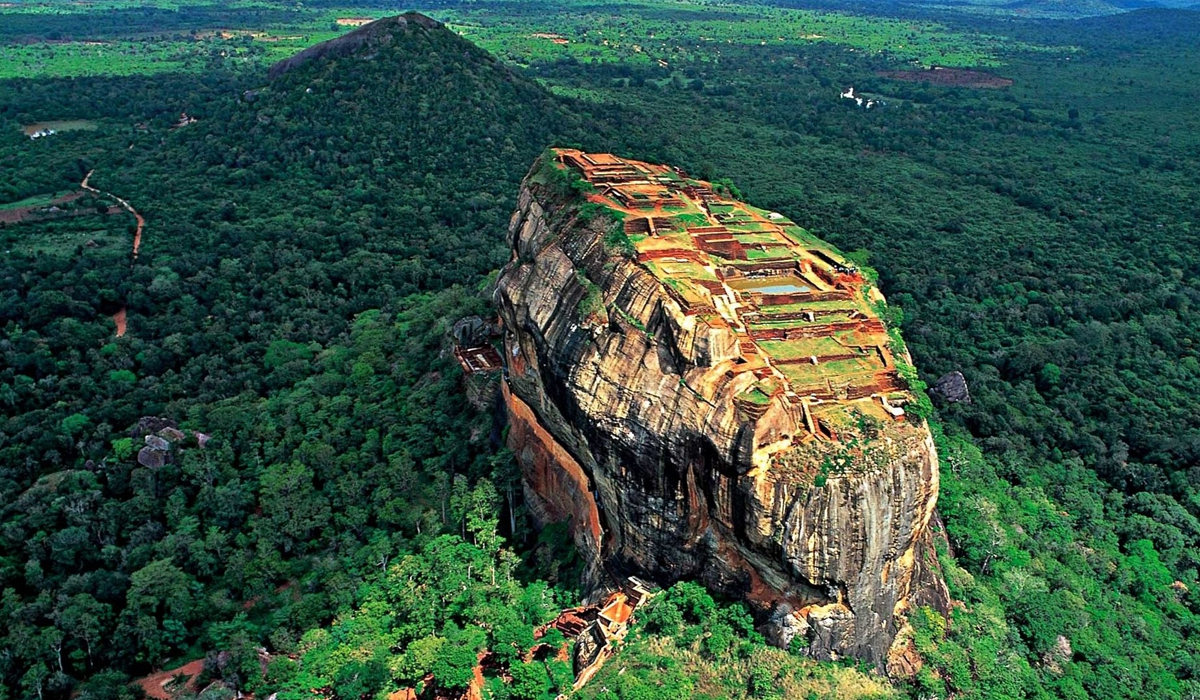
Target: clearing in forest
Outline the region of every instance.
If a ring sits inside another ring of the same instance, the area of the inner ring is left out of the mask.
[[[927,70],[878,71],[877,75],[894,80],[909,82],[927,82],[938,86],[992,89],[1008,88],[1015,83],[1012,79],[1006,78],[984,71],[935,66]]]

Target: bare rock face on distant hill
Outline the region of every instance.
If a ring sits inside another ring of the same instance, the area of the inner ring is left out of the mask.
[[[585,583],[601,589],[622,575],[639,574],[664,585],[683,579],[699,580],[712,589],[747,600],[758,612],[768,637],[784,645],[798,634],[807,636],[813,656],[823,659],[853,657],[886,669],[892,657],[907,650],[893,645],[915,606],[930,605],[945,613],[950,601],[936,561],[930,524],[938,491],[938,462],[930,432],[923,422],[888,416],[867,426],[877,437],[870,445],[849,437],[858,427],[846,426],[840,440],[800,435],[808,415],[808,398],[775,393],[769,402],[746,402],[746,384],[770,373],[769,367],[749,377],[737,372],[751,350],[733,328],[688,311],[638,256],[613,248],[611,221],[587,208],[579,192],[548,184],[536,166],[524,185],[508,233],[514,257],[501,273],[496,294],[505,333],[506,398],[510,421],[509,444],[522,467],[530,509],[540,521],[569,521],[575,541],[589,565]],[[860,401],[878,409],[904,393],[886,389]],[[827,473],[825,466],[839,459],[852,467]],[[818,421],[808,421],[811,430],[833,432]]]

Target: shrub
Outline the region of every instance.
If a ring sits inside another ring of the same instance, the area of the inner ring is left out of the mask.
[[[625,232],[623,227],[618,223],[613,226],[605,236],[604,243],[606,247],[609,251],[618,253],[626,258],[633,259],[636,255],[636,249],[631,239]]]

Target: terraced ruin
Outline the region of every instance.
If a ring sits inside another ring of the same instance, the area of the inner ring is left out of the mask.
[[[854,428],[860,414],[887,421],[903,418],[910,395],[898,373],[889,335],[875,308],[883,298],[840,253],[783,216],[744,204],[673,167],[566,149],[554,151],[559,164],[574,171],[593,188],[586,198],[615,212],[635,250],[637,262],[652,274],[687,313],[713,328],[732,329],[738,340],[740,356],[728,369],[729,375],[752,373],[757,380],[735,398],[738,408],[753,418],[766,411],[772,401],[780,397],[800,408],[804,430],[796,435],[802,440],[837,440],[842,431]]]

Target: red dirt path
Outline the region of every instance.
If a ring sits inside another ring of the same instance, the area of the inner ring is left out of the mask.
[[[102,191],[87,184],[95,169],[87,173],[80,185],[82,189],[115,200],[123,208],[134,216],[137,224],[132,247],[133,261],[137,259],[145,223],[144,217],[127,201],[110,193]],[[122,337],[126,331],[126,309],[123,307],[112,316],[116,329],[116,337]]]
[[[87,184],[95,170],[88,172],[81,184],[82,189],[113,199],[120,204],[120,206],[134,216],[137,224],[133,244],[133,257],[135,261],[137,258],[143,231],[145,224],[145,220],[129,202],[110,193],[102,191]]]
[[[204,660],[197,660],[176,668],[159,672],[137,680],[137,684],[142,687],[147,697],[157,700],[171,700],[172,696],[165,687],[175,677],[181,674],[189,676],[185,685],[190,689],[194,687],[194,682],[197,676],[204,670]]]

